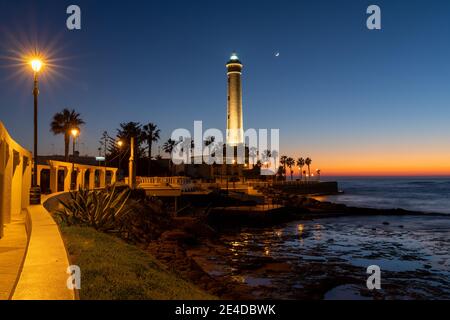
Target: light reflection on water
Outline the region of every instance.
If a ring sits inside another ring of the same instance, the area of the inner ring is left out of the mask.
[[[450,217],[354,217],[334,218],[290,223],[282,228],[260,230],[256,229],[247,229],[229,242],[231,251],[235,256],[232,262],[233,276],[251,279],[255,283],[264,286],[279,282],[286,281],[286,275],[281,272],[267,276],[256,275],[244,265],[250,266],[259,259],[270,258],[277,262],[286,262],[294,267],[302,267],[306,263],[316,262],[326,264],[338,261],[349,264],[360,269],[363,274],[368,266],[374,264],[380,266],[382,271],[401,272],[427,272],[431,274],[429,278],[423,279],[424,285],[432,287],[437,286],[447,287],[446,293],[450,295]],[[343,286],[330,296],[343,291],[347,287]],[[418,276],[411,274],[412,280]]]

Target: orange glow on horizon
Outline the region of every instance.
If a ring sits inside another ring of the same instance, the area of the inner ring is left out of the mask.
[[[402,150],[392,151],[388,153],[378,153],[377,151],[360,153],[348,150],[344,153],[319,152],[314,156],[312,156],[312,163],[310,168],[311,174],[316,174],[316,169],[320,167],[322,179],[328,176],[450,176],[450,151],[439,149],[441,150],[428,150],[428,152],[422,152],[418,151],[412,152],[403,152]],[[294,175],[298,176],[300,169],[296,166],[294,171]],[[304,165],[303,169],[308,175],[308,168]],[[290,176],[290,171],[287,167],[287,175]]]

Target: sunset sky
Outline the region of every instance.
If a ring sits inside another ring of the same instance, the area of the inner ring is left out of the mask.
[[[14,58],[36,44],[54,59],[55,66],[42,78],[40,101],[40,142],[42,154],[63,153],[63,137],[50,134],[49,125],[52,115],[65,107],[76,109],[86,122],[79,147],[81,153],[97,154],[98,142],[103,130],[113,134],[121,121],[156,122],[162,131],[163,143],[175,128],[192,129],[194,120],[202,120],[204,128],[226,128],[226,61],[235,49],[243,63],[244,128],[280,128],[281,152],[296,158],[310,156],[313,160],[312,169],[320,168],[324,175],[450,175],[450,1],[409,1],[240,1],[236,3],[220,1],[75,1],[82,9],[82,31],[70,31],[65,28],[66,9],[73,1],[1,1],[0,8],[0,118],[16,141],[32,149],[32,75],[16,65]],[[382,31],[369,31],[366,27],[366,8],[375,2],[382,9]]]

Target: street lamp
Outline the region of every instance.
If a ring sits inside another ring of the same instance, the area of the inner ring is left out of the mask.
[[[122,175],[121,174],[121,150],[119,153],[118,159],[119,158],[118,162],[119,162],[118,168],[119,172],[119,182]],[[121,140],[120,139],[117,143],[117,144],[120,150],[124,146],[124,142]]]
[[[34,102],[34,144],[33,157],[34,155],[33,164],[33,168],[32,185],[30,191],[30,205],[39,205],[41,202],[41,192],[40,187],[37,182],[38,181],[37,176],[38,172],[37,167],[38,140],[38,97],[39,93],[38,84],[38,74],[41,70],[44,64],[41,59],[35,58],[30,61],[30,65],[34,73],[34,86],[33,90]]]
[[[71,130],[71,134],[73,138],[73,146],[72,165],[72,171],[71,178],[72,184],[71,182],[72,188],[70,189],[75,190],[76,188],[76,179],[77,175],[75,172],[75,166],[74,168],[75,160],[75,148],[76,138],[79,136],[80,132],[78,128],[74,128]]]

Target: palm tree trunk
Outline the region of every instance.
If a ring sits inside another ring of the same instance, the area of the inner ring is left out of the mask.
[[[65,161],[68,162],[69,160],[69,151],[70,139],[70,135],[67,133],[64,134],[65,152],[64,150]]]
[[[151,174],[151,164],[152,142],[150,139],[148,142],[149,149],[148,150],[148,175],[150,178]]]

